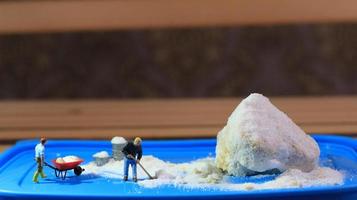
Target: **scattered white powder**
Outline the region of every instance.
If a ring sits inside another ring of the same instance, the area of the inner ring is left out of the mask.
[[[100,151],[102,152],[95,153],[93,156],[93,157],[100,158],[105,158],[109,157],[109,155],[107,151]]]
[[[254,183],[234,184],[222,184],[218,186],[227,190],[239,190],[246,189],[244,190],[261,189],[267,189],[290,188],[297,188],[323,186],[328,186],[339,185],[343,183],[343,175],[339,172],[330,168],[324,167],[318,167],[309,172],[303,172],[297,169],[290,169],[286,171],[273,180],[272,181],[268,181],[264,183],[258,184]]]
[[[128,142],[126,141],[125,138],[117,136],[115,137],[113,137],[111,141],[112,144],[124,144]]]
[[[66,156],[62,158],[64,162],[67,162],[65,163],[70,162],[74,162],[80,159],[79,157],[72,155],[68,155],[70,156]]]
[[[330,168],[322,167],[317,167],[313,170],[309,172],[304,172],[298,169],[290,169],[279,175],[273,180],[262,183],[255,183],[251,182],[241,183],[233,183],[225,177],[221,170],[216,167],[214,159],[210,157],[193,161],[188,163],[175,164],[161,160],[152,156],[143,156],[141,163],[152,176],[156,176],[157,179],[150,180],[138,164],[138,172],[139,184],[144,187],[152,188],[161,186],[162,185],[173,185],[178,187],[201,188],[209,188],[223,190],[241,190],[264,189],[295,188],[317,186],[328,186],[342,184],[343,182],[343,174]],[[84,166],[85,170],[83,173],[88,174],[94,174],[108,178],[117,179],[123,179],[123,161],[115,161],[111,158],[108,163],[100,167],[96,166],[94,162],[89,163],[88,165]],[[129,173],[129,178],[131,177],[131,173]]]

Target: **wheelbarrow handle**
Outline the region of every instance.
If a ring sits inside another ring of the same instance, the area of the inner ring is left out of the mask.
[[[46,162],[44,162],[44,165],[49,167],[55,170],[57,170],[57,168],[51,165]]]

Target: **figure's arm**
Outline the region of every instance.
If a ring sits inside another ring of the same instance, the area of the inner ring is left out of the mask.
[[[45,157],[44,149],[41,149],[40,154],[40,160],[41,158],[40,162],[42,167],[44,164],[45,159],[44,161]]]
[[[126,157],[128,154],[128,146],[127,145],[123,148],[122,152]]]
[[[122,151],[126,158],[135,159],[133,156],[134,155],[129,154],[129,148],[127,144],[123,149]]]
[[[142,148],[140,147],[138,152],[137,159],[138,160],[140,161],[142,157]]]

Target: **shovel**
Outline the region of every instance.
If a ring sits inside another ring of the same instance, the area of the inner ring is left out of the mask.
[[[148,176],[150,179],[154,179],[158,178],[155,176],[151,176],[148,172],[143,166],[140,162],[139,160],[136,160],[139,165]]]

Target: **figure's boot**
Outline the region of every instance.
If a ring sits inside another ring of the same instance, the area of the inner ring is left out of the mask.
[[[47,177],[44,173],[43,171],[40,172],[41,178],[47,178]]]
[[[135,182],[137,182],[137,177],[135,175],[133,178],[134,183]]]
[[[123,181],[127,181],[128,180],[128,176],[124,176]]]
[[[38,183],[39,183],[38,179],[39,173],[40,172],[36,171],[33,177],[33,182]]]

